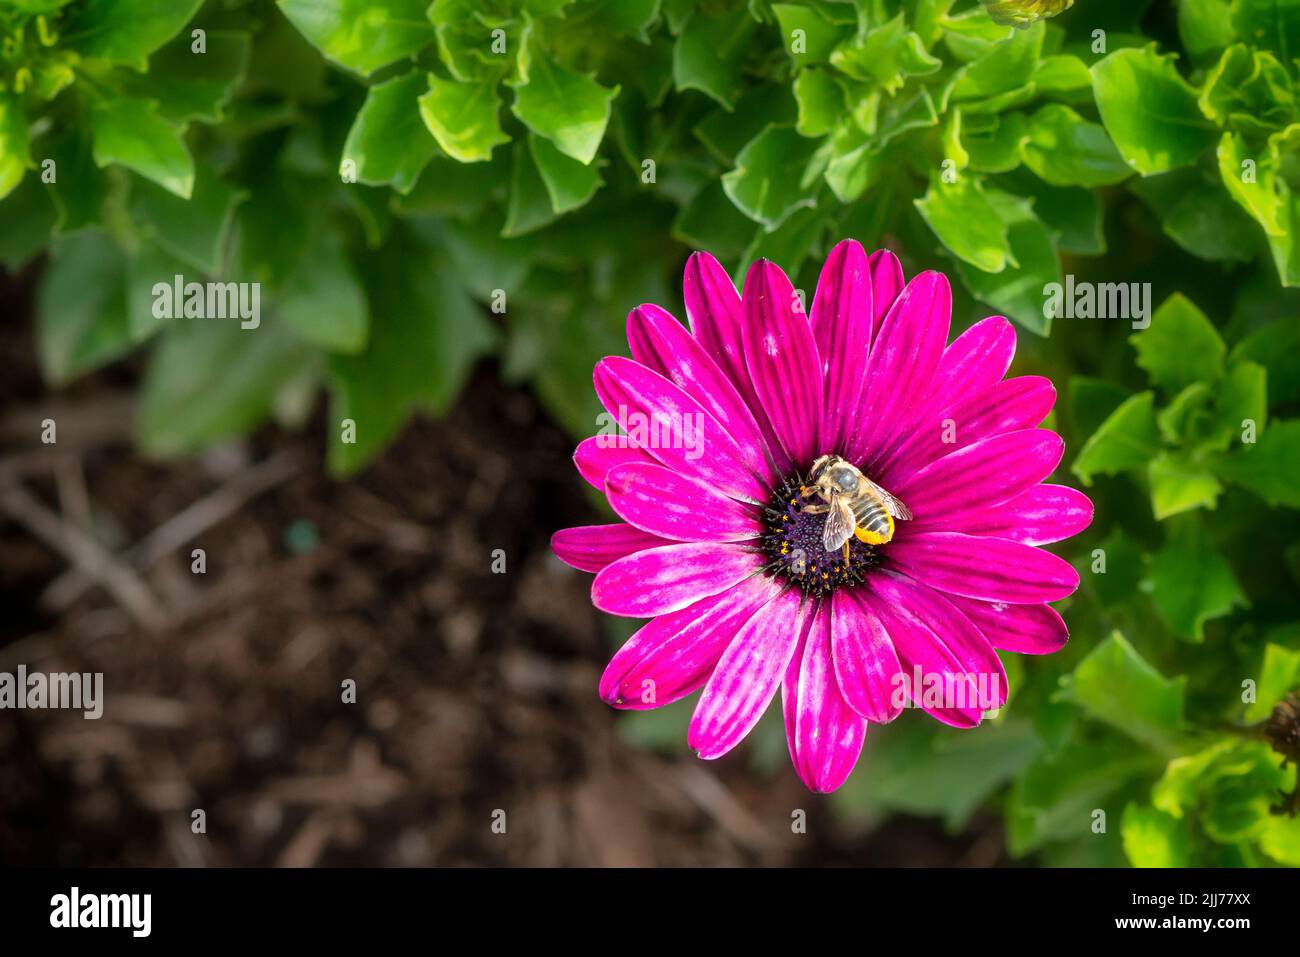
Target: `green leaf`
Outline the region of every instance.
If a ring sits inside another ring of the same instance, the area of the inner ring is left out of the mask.
[[[855,80],[875,82],[892,95],[902,88],[908,77],[929,75],[941,69],[941,61],[929,54],[917,34],[907,30],[903,15],[900,14],[891,20],[871,30],[863,37],[844,42],[831,54],[830,63],[839,70]]]
[[[431,120],[424,117],[425,99],[435,99],[433,78],[427,80],[418,72],[413,72],[370,87],[364,104],[354,120],[343,149],[343,162],[355,163],[356,179],[364,184],[378,186],[388,185],[405,195],[412,190],[422,171],[437,151],[437,144],[431,132],[438,117],[435,113]],[[492,106],[489,122],[496,123],[495,96],[489,91],[487,102]],[[430,110],[445,109],[446,104],[432,103]]]
[[[1021,164],[1021,144],[1027,135],[1027,119],[1023,114],[1013,112],[1000,115],[992,114],[976,114],[970,117],[963,115],[961,134],[961,143],[969,158],[969,168],[976,172],[1004,173],[1014,169]]]
[[[585,6],[584,13],[591,18],[585,23],[595,36],[602,30],[633,37],[644,43],[648,41],[648,30],[659,15],[660,0],[592,0]]]
[[[188,199],[193,189],[195,172],[193,160],[179,130],[159,117],[152,102],[128,98],[100,102],[91,112],[94,162],[101,168],[113,163],[118,163],[157,183],[180,197]]]
[[[30,161],[27,122],[20,104],[16,98],[0,94],[0,200],[10,194],[23,179]]]
[[[1285,61],[1290,62],[1300,54],[1300,3],[1295,0],[1234,0],[1232,8],[1232,26],[1238,36],[1263,49],[1272,51]]]
[[[141,389],[136,428],[141,449],[152,457],[169,458],[192,454],[220,440],[245,434],[269,416],[282,389],[312,369],[313,354],[279,322],[265,316],[256,328],[245,329],[234,319],[180,319],[172,322],[151,357]]]
[[[0,265],[12,273],[16,272],[49,244],[57,215],[46,192],[34,178],[25,181],[6,199],[0,210],[6,218],[6,227],[0,230]]]
[[[509,196],[505,221],[502,232],[502,237],[516,237],[524,235],[550,223],[557,217],[549,192],[532,156],[532,152],[524,142],[518,142],[512,148],[512,164]]]
[[[589,164],[594,157],[602,139],[610,116],[610,105],[620,88],[607,89],[596,82],[593,76],[570,71],[544,57],[533,57],[528,83],[515,85],[514,114],[535,133],[552,141],[560,151],[584,164]]]
[[[418,98],[419,112],[425,126],[448,155],[461,162],[478,162],[490,160],[494,147],[511,140],[501,129],[498,112],[499,102],[496,92],[496,81],[490,78],[468,83],[440,79],[429,73],[427,92]]]
[[[842,118],[845,108],[845,91],[829,71],[814,68],[801,71],[794,84],[793,91],[798,107],[798,119],[795,130],[804,137],[819,137],[831,132]]]
[[[960,175],[954,183],[945,183],[940,175],[932,174],[929,188],[925,196],[913,201],[923,218],[943,245],[958,258],[987,273],[997,273],[1014,261],[1008,227],[987,197],[977,177]]]
[[[1152,316],[1149,326],[1133,334],[1129,339],[1137,351],[1137,362],[1144,369],[1153,383],[1175,393],[1196,382],[1214,383],[1223,375],[1226,347],[1212,323],[1193,303],[1180,293],[1174,293]]]
[[[1152,807],[1130,803],[1125,809],[1122,822],[1122,836],[1126,854],[1134,867],[1146,868],[1188,867],[1191,862],[1191,836],[1187,822]]]
[[[1212,261],[1247,262],[1255,258],[1257,244],[1254,224],[1217,182],[1206,177],[1198,168],[1187,168],[1134,181],[1129,188],[1151,207],[1161,219],[1164,233],[1193,255]]]
[[[1092,67],[1093,84],[1100,115],[1108,133],[1126,162],[1144,176],[1191,164],[1214,140],[1215,130],[1198,109],[1196,92],[1179,75],[1170,56],[1159,56],[1153,46],[1142,49],[1123,49],[1115,51]]]
[[[1183,44],[1194,59],[1200,62],[1217,53],[1236,40],[1229,18],[1230,0],[1182,0],[1178,5],[1178,28]]]
[[[1223,487],[1207,468],[1184,455],[1162,452],[1151,460],[1148,472],[1154,516],[1158,521],[1179,513],[1200,508],[1214,508]]]
[[[144,72],[148,56],[177,34],[194,17],[203,0],[86,0],[70,8],[66,18],[60,25],[61,42],[87,58],[98,58],[113,63],[126,65]]]
[[[1052,237],[1047,228],[1035,215],[1029,202],[1000,191],[989,190],[987,194],[999,219],[1006,229],[1011,251],[1006,267],[997,273],[980,271],[963,262],[958,262],[958,270],[968,289],[981,301],[1008,316],[1030,331],[1046,336],[1050,330],[1051,321],[1044,307],[1044,290],[1062,280],[1059,258]]]
[[[142,234],[194,268],[208,275],[216,274],[219,270],[236,211],[246,194],[220,181],[209,167],[199,167],[191,198],[187,201],[152,183],[141,181],[135,184],[131,197],[131,213]]]
[[[1029,119],[1025,138],[1021,143],[1021,153],[1026,165],[1044,180],[1052,185],[1092,187],[1117,183],[1132,175],[1102,126],[1087,121],[1072,109],[1060,104],[1047,104]]]
[[[1102,808],[1137,777],[1157,771],[1163,763],[1157,756],[1118,737],[1107,735],[1097,740],[1077,740],[1029,768],[1015,783],[1008,806],[1008,842],[1013,855],[1022,855],[1050,841],[1067,840],[1098,841],[1098,836],[1091,830],[1094,810]]]
[[[951,82],[951,99],[955,102],[983,99],[1027,86],[1032,78],[1039,62],[1045,34],[1045,26],[1040,22],[1022,30],[1014,30],[1010,36],[990,48],[976,60],[956,70]]]
[[[190,265],[153,241],[145,240],[140,243],[127,265],[124,281],[127,322],[131,341],[136,344],[148,340],[171,321],[166,313],[154,308],[157,301],[156,288],[161,281],[171,287],[178,275],[183,277]]]
[[[374,318],[366,351],[355,357],[335,357],[331,362],[331,440],[328,464],[338,475],[356,471],[377,454],[398,431],[412,411],[419,409],[438,415],[445,411],[462,387],[474,362],[491,346],[494,337],[481,308],[469,297],[444,252],[432,255],[422,247],[407,243],[389,248],[372,262],[373,270],[366,278]],[[341,441],[341,422],[351,418],[356,427],[354,444]]]
[[[1242,719],[1248,724],[1254,724],[1266,720],[1280,701],[1300,683],[1300,649],[1295,650],[1271,643],[1266,645],[1256,677],[1255,700],[1247,705]]]
[[[1300,508],[1300,419],[1274,421],[1258,435],[1257,443],[1246,446],[1215,459],[1214,470],[1219,476],[1247,488],[1272,505]]]
[[[127,78],[126,89],[131,96],[157,100],[159,116],[177,125],[196,120],[210,124],[220,121],[237,88],[245,77],[250,63],[251,41],[247,34],[212,30],[205,35],[203,52],[196,52],[192,38],[186,33],[150,57],[147,75]]]
[[[1096,191],[1075,187],[1055,187],[1036,182],[1027,192],[1033,203],[1033,211],[1055,238],[1057,247],[1063,252],[1092,256],[1103,255],[1106,251],[1101,202]]]
[[[960,827],[984,800],[1006,784],[1042,750],[1042,743],[1027,721],[1002,721],[985,727],[980,735],[953,735],[935,731],[918,723],[897,726],[897,734],[879,735],[866,745],[863,759],[879,772],[874,775],[853,775],[833,798],[835,808],[851,820],[863,817],[880,808],[925,816],[940,815],[949,827]]]
[[[1234,346],[1230,354],[1230,361],[1249,360],[1264,367],[1266,371],[1268,398],[1269,403],[1278,403],[1300,396],[1300,317],[1289,317],[1276,320],[1248,335]]]
[[[1203,114],[1218,125],[1257,134],[1284,127],[1295,115],[1295,101],[1290,80],[1284,67],[1269,52],[1253,51],[1243,44],[1235,44],[1227,49],[1207,77],[1199,99],[1199,104]]]
[[[1087,655],[1063,683],[1062,695],[1093,717],[1117,729],[1140,743],[1162,752],[1172,751],[1184,734],[1184,707],[1186,676],[1167,680],[1147,662],[1119,632],[1115,631]]]
[[[1253,423],[1256,434],[1266,428],[1268,407],[1267,371],[1261,364],[1234,357],[1229,363],[1227,374],[1217,392],[1215,415],[1212,434],[1206,437],[1206,444],[1221,451],[1228,448],[1235,441],[1239,442],[1248,423]]]
[[[1090,561],[1086,567],[1090,582],[1102,604],[1108,608],[1114,608],[1127,601],[1136,594],[1144,565],[1143,555],[1139,547],[1117,524],[1100,544],[1103,563],[1096,566]]]
[[[1112,475],[1128,470],[1145,467],[1152,457],[1159,451],[1161,442],[1153,402],[1153,393],[1148,391],[1131,397],[1121,404],[1089,438],[1080,451],[1071,469],[1086,485],[1090,485],[1097,474]]]
[[[755,224],[737,209],[727,196],[720,181],[712,180],[697,192],[682,209],[673,225],[673,236],[688,247],[706,250],[723,259],[740,257],[755,232]]]
[[[1263,152],[1251,149],[1241,135],[1225,132],[1217,148],[1217,158],[1220,175],[1230,196],[1272,236],[1282,236],[1285,232],[1284,224],[1289,218],[1285,195],[1279,193],[1277,179],[1279,158],[1275,144]]]
[[[1248,604],[1229,566],[1210,541],[1197,521],[1183,520],[1176,524],[1166,546],[1151,558],[1150,579],[1153,600],[1159,616],[1176,635],[1194,643],[1204,641],[1204,622],[1230,614],[1234,607]]]
[[[711,97],[728,109],[732,108],[740,91],[741,68],[757,25],[742,2],[729,11],[709,16],[697,10],[686,22],[674,46],[673,57],[673,79],[676,90],[696,89]]]
[[[1293,867],[1300,866],[1300,817],[1277,816],[1265,825],[1258,837],[1259,848],[1279,863]]]
[[[1156,808],[1178,819],[1190,818],[1215,841],[1230,843],[1257,837],[1268,828],[1272,819],[1269,810],[1279,791],[1287,782],[1288,774],[1279,768],[1280,760],[1263,742],[1223,739],[1200,752],[1173,760],[1152,790],[1152,801]]]
[[[549,195],[553,211],[559,216],[585,205],[592,198],[603,183],[596,164],[585,165],[561,152],[550,141],[529,133],[528,143],[534,162]]]
[[[127,263],[119,249],[101,232],[85,231],[58,241],[53,247],[51,263],[42,276],[37,295],[36,350],[43,374],[53,385],[61,385],[124,354],[133,345],[126,313],[126,292],[123,280]]]
[[[304,340],[334,352],[357,353],[365,346],[370,319],[368,303],[363,288],[336,233],[325,229],[318,234],[308,252],[300,260],[296,269],[287,279],[276,300],[276,313]]]
[[[839,25],[831,22],[819,11],[811,7],[785,3],[772,4],[772,10],[776,16],[781,36],[781,45],[796,66],[827,62],[833,49],[844,40],[850,31]]]
[[[1070,93],[1091,88],[1092,80],[1091,73],[1086,63],[1075,55],[1059,54],[1045,57],[1038,63],[1033,75],[1033,84],[1037,90],[1043,93]]]
[[[818,147],[818,142],[801,136],[793,128],[769,125],[739,153],[734,169],[723,175],[722,184],[728,196],[738,209],[770,231],[776,228],[799,207],[815,205],[816,178],[821,171],[812,163]]]
[[[735,158],[743,148],[770,124],[789,125],[797,120],[796,104],[791,95],[791,88],[784,84],[762,83],[750,87],[741,95],[733,110],[719,107],[712,111],[693,128],[694,135],[722,162],[728,166],[734,165]]]
[[[58,214],[57,230],[61,235],[96,225],[101,221],[102,210],[107,193],[105,173],[95,164],[91,130],[84,127],[69,130],[46,143],[44,150],[48,158],[54,161],[55,180],[43,186]]]
[[[412,56],[435,39],[434,27],[425,13],[429,0],[276,0],[280,10],[311,44],[330,60],[363,75],[367,75],[395,61]]]

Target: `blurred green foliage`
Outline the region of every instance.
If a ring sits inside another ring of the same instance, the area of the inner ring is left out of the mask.
[[[48,249],[38,297],[38,358],[55,386],[144,349],[138,440],[154,456],[186,455],[273,417],[301,424],[322,388],[329,393],[330,465],[341,474],[363,467],[415,412],[445,411],[480,358],[493,355],[510,384],[526,384],[576,437],[593,431],[592,363],[623,348],[622,316],[643,300],[680,308],[679,273],[687,248],[709,249],[736,271],[766,255],[812,290],[819,257],[842,236],[900,249],[909,272],[937,266],[955,277],[957,327],[996,311],[1022,327],[1018,370],[1049,374],[1065,391],[1052,423],[1070,440],[1073,472],[1097,502],[1097,522],[1072,551],[1085,583],[1065,611],[1075,637],[1065,651],[1042,661],[1010,657],[1011,705],[977,732],[955,732],[911,715],[871,733],[861,768],[833,801],[850,818],[899,810],[936,815],[958,828],[982,805],[1003,809],[1011,853],[1049,863],[1300,864],[1300,819],[1269,812],[1296,783],[1259,729],[1300,673],[1300,272],[1300,123],[1296,95],[1300,3],[1271,0],[1083,0],[1048,21],[1066,3],[995,2],[999,23],[972,0],[91,0],[0,0],[0,263],[13,270]],[[262,323],[156,318],[153,288],[173,278],[261,283]],[[1068,282],[1152,284],[1150,323],[1050,314],[1046,289]],[[648,746],[680,740],[680,707],[627,718],[626,733]]]

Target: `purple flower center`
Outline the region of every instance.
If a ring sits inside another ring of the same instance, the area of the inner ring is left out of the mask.
[[[817,492],[808,487],[802,474],[787,478],[764,513],[766,531],[761,540],[768,562],[764,570],[771,575],[782,576],[811,596],[820,597],[840,586],[862,582],[867,571],[879,564],[880,558],[875,547],[862,542],[855,536],[849,538],[847,546],[828,553],[823,542],[823,534],[828,512],[808,510],[824,506],[825,502]]]

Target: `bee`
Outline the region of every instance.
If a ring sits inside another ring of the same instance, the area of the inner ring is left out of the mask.
[[[909,509],[891,494],[869,479],[857,468],[838,455],[824,455],[814,462],[806,492],[816,492],[826,504],[810,506],[804,510],[812,514],[827,513],[822,542],[827,552],[835,552],[843,547],[847,561],[849,538],[855,536],[865,544],[876,545],[890,542],[895,532],[895,520],[910,520],[913,516]]]

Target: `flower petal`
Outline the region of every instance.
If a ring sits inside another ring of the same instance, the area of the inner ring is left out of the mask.
[[[847,704],[837,684],[832,656],[831,605],[824,601],[812,619],[802,644],[790,662],[782,686],[782,697],[788,745],[794,766],[805,784],[816,793],[828,793],[837,789],[851,773],[862,751],[867,721]]]
[[[997,649],[1024,654],[1050,654],[1060,650],[1068,641],[1068,630],[1062,618],[1051,606],[1044,604],[1012,604],[978,601],[949,595],[948,600],[979,628],[989,642]]]
[[[921,532],[889,543],[887,562],[899,571],[940,591],[969,598],[1012,603],[1033,603],[1059,600],[1073,593],[1079,585],[1079,573],[1065,560],[1041,549],[1015,542],[951,532]]]
[[[606,474],[614,467],[631,462],[651,463],[656,462],[649,454],[633,445],[627,436],[619,434],[599,434],[582,440],[575,451],[573,459],[578,471],[588,483],[603,492]]]
[[[831,642],[833,663],[838,684],[848,704],[857,713],[874,723],[886,723],[895,719],[902,711],[902,703],[894,698],[895,682],[902,669],[897,653],[882,622],[855,590],[839,589],[832,596]]]
[[[878,614],[898,652],[902,666],[902,676],[894,690],[895,700],[902,696],[941,722],[960,728],[976,727],[984,717],[973,683],[951,651],[920,618],[892,604],[878,595],[868,592],[868,599]]]
[[[732,436],[689,395],[659,374],[627,358],[612,356],[600,360],[595,369],[594,380],[597,393],[603,405],[635,443],[660,462],[682,473],[698,479],[731,496],[758,503],[766,500],[770,491],[744,464],[745,456]]]
[[[761,532],[758,520],[749,508],[702,483],[660,465],[631,463],[614,468],[607,476],[605,490],[610,504],[616,514],[639,529],[666,539],[690,542],[733,542],[756,538]]]
[[[824,388],[821,361],[811,327],[790,281],[783,271],[770,261],[761,260],[753,264],[746,277],[743,298],[745,312],[744,343],[746,362],[757,395],[780,444],[789,459],[802,467],[809,466],[819,453],[819,436],[824,405]]]
[[[936,371],[931,401],[938,409],[946,408],[962,396],[980,392],[1001,380],[1009,369],[1015,353],[1016,337],[1014,328],[1005,317],[991,316],[974,324],[960,335],[946,348]]]
[[[743,341],[744,311],[740,297],[727,273],[713,256],[696,252],[688,259],[684,276],[684,297],[688,319],[693,334],[722,371],[728,376],[753,415],[767,441],[768,452],[779,474],[789,473],[791,466],[779,444],[754,390],[745,359]]]
[[[1050,430],[1026,429],[987,438],[940,458],[893,486],[890,491],[908,506],[917,519],[927,518],[934,525],[941,525],[943,516],[992,507],[1007,501],[1037,484],[1052,473],[1061,460],[1064,448],[1061,438]],[[909,535],[912,529],[905,523],[900,526]]]
[[[740,630],[724,653],[706,684],[691,721],[688,734],[688,744],[703,759],[710,760],[721,756],[736,746],[755,725],[771,700],[797,646],[802,630],[801,593],[795,589],[789,589],[760,609]]]
[[[872,338],[873,342],[881,327],[886,316],[905,286],[904,272],[897,256],[886,248],[873,252],[868,259],[868,265],[873,293],[872,314]]]
[[[871,472],[898,436],[906,433],[922,410],[916,400],[926,395],[947,340],[951,309],[951,290],[946,278],[937,272],[925,272],[914,278],[890,309],[872,346],[868,367],[868,385],[853,437],[848,444],[846,458],[866,465]]]
[[[933,525],[944,530],[1021,542],[1028,545],[1043,545],[1063,540],[1081,532],[1091,524],[1094,506],[1084,493],[1066,486],[1043,484],[1033,487],[1012,499],[995,507],[934,519]],[[914,528],[930,527],[923,521],[917,521]]]
[[[610,564],[598,573],[592,585],[592,601],[597,608],[613,614],[631,617],[650,617],[679,610],[703,598],[718,594],[758,572],[764,563],[764,557],[752,549],[732,544],[710,543],[678,543],[640,551]]]
[[[633,358],[673,382],[700,404],[735,440],[744,455],[747,466],[770,486],[776,485],[776,475],[766,453],[767,444],[752,413],[726,374],[722,372],[700,343],[670,314],[658,306],[646,304],[632,310],[628,317],[627,332]]]
[[[625,523],[615,524],[573,527],[559,530],[551,536],[551,549],[563,562],[581,571],[597,573],[613,562],[642,550],[673,543]]]
[[[1025,376],[999,382],[964,401],[957,402],[919,422],[917,428],[898,445],[881,471],[881,482],[888,487],[897,487],[905,477],[923,468],[929,463],[983,439],[1008,432],[1034,428],[1044,420],[1055,402],[1056,392],[1050,381],[1042,376]]]
[[[810,322],[823,369],[825,384],[825,403],[821,442],[823,451],[842,448],[855,426],[866,388],[873,315],[871,273],[866,253],[857,241],[845,240],[834,247],[821,271],[811,310]]]
[[[958,664],[960,672],[975,678],[973,689],[979,694],[966,702],[983,710],[995,710],[1005,705],[1008,688],[1005,670],[993,647],[982,632],[945,596],[918,581],[894,573],[885,572],[871,576],[869,590],[896,610],[915,619],[925,626]]]
[[[643,710],[670,704],[700,688],[740,628],[755,612],[778,594],[781,587],[769,578],[755,576],[718,595],[703,599],[680,611],[657,617],[633,634],[609,662],[601,678],[599,692],[605,702],[620,709]]]

